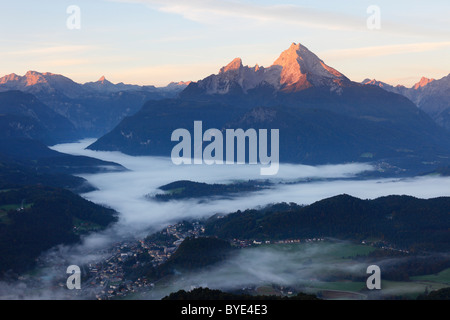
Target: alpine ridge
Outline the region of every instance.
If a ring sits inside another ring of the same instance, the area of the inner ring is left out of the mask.
[[[419,108],[428,114],[437,124],[450,131],[450,74],[437,80],[424,77],[418,82],[410,88],[401,85],[393,86],[383,82],[374,80],[366,79],[361,83],[365,85],[374,85],[382,88],[388,91],[400,94],[406,97],[416,104]]]
[[[266,68],[262,66],[256,65],[254,67],[244,66],[241,58],[235,58],[227,65],[221,68],[218,74],[210,76],[192,85],[187,92],[196,87],[206,94],[210,95],[217,94],[226,94],[232,92],[240,91],[245,94],[250,90],[266,86],[272,88],[272,90],[286,93],[297,92],[312,87],[338,87],[351,85],[351,81],[344,75],[333,68],[328,66],[318,57],[307,48],[301,44],[292,43],[292,45],[279,56],[270,67]]]
[[[304,46],[300,44],[292,43],[289,49],[283,52],[278,59],[274,62],[273,66],[282,66],[280,77],[280,88],[286,92],[293,92],[302,90],[311,87],[342,85],[351,81],[341,73],[327,65],[313,53]]]
[[[389,173],[422,172],[435,168],[437,163],[444,163],[450,156],[450,138],[429,116],[403,95],[387,91],[376,86],[353,82],[342,73],[328,65],[302,44],[293,43],[268,67],[258,66],[250,67],[243,64],[241,58],[236,58],[213,74],[199,81],[190,83],[176,98],[148,102],[134,115],[124,119],[110,132],[87,148],[95,150],[118,151],[133,155],[154,155],[170,157],[172,149],[171,133],[180,127],[192,131],[194,121],[202,121],[204,130],[215,128],[223,131],[228,128],[237,129],[280,129],[279,154],[281,162],[312,164],[323,164],[353,162],[377,162],[385,174],[387,165]],[[434,81],[425,85],[422,89],[439,82]]]
[[[97,82],[78,83],[62,75],[46,72],[28,71],[25,75],[21,76],[13,73],[0,78],[0,92],[13,91],[20,91],[34,96],[55,112],[68,120],[75,129],[71,137],[73,139],[96,136],[100,136],[113,128],[126,116],[135,113],[147,101],[153,99],[155,100],[174,97],[187,86],[187,83],[174,83],[165,87],[143,86],[120,83],[115,84],[109,81],[103,75]]]

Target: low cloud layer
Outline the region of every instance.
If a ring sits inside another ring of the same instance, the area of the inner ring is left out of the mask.
[[[58,151],[94,157],[117,162],[131,170],[126,172],[114,172],[82,176],[99,190],[82,195],[91,201],[111,207],[120,213],[119,229],[133,233],[159,227],[186,218],[208,217],[216,213],[228,213],[238,210],[257,207],[279,202],[295,202],[299,204],[310,204],[316,201],[344,193],[364,199],[390,195],[410,195],[422,198],[430,198],[449,195],[447,188],[450,178],[428,177],[397,179],[352,180],[351,178],[362,172],[373,170],[372,165],[362,163],[337,165],[317,166],[293,165],[281,164],[279,172],[276,176],[259,176],[259,165],[173,165],[170,158],[154,157],[134,157],[115,152],[99,152],[83,149],[93,141],[85,140],[79,143],[61,145],[53,147]],[[191,200],[164,202],[151,201],[144,195],[159,193],[158,187],[177,180],[189,180],[210,183],[225,183],[250,179],[268,179],[274,182],[293,182],[304,181],[301,183],[276,185],[273,189],[250,193],[231,199],[219,199],[206,202]]]
[[[326,243],[313,243],[291,246],[292,245],[247,248],[238,251],[231,259],[200,272],[181,273],[163,286],[157,286],[153,290],[139,297],[145,299],[160,299],[179,290],[188,291],[196,287],[205,287],[222,290],[231,291],[264,286],[294,287],[299,289],[303,292],[317,292],[322,286],[326,289],[327,283],[323,280],[338,275],[344,275],[360,279],[361,290],[365,288],[365,281],[368,276],[366,272],[369,265],[374,264],[355,260],[343,260],[337,253],[342,252],[347,252],[349,243],[341,242]],[[417,286],[406,285],[402,286],[394,286],[388,289],[382,290],[382,294],[402,294],[414,292],[418,293]],[[381,267],[399,263],[404,258],[389,258],[387,259],[380,259],[375,263]]]
[[[81,245],[71,246],[61,246],[52,250],[46,256],[50,264],[47,268],[49,275],[55,266],[81,265],[85,263],[94,262],[102,258],[106,249],[113,243],[129,237],[139,238],[170,224],[184,219],[208,217],[218,213],[228,213],[249,208],[259,207],[278,202],[295,202],[299,204],[309,204],[322,199],[344,193],[364,199],[370,199],[393,194],[401,195],[405,194],[423,198],[431,198],[441,196],[448,196],[448,187],[450,178],[428,177],[401,179],[351,180],[357,174],[374,169],[368,164],[352,164],[321,166],[316,167],[300,165],[281,165],[278,175],[271,177],[260,177],[258,165],[185,165],[175,166],[169,158],[153,157],[134,157],[115,152],[99,152],[83,149],[93,141],[85,140],[80,142],[55,146],[55,150],[72,154],[90,156],[119,163],[126,167],[130,171],[82,175],[98,190],[82,195],[87,199],[112,208],[119,212],[120,221],[108,230],[85,237]],[[296,184],[280,184],[271,189],[246,194],[230,199],[215,199],[205,202],[190,200],[163,202],[151,201],[146,195],[158,192],[158,187],[177,180],[191,180],[199,182],[219,183],[262,178],[268,178],[274,182],[286,181],[293,182],[304,181]],[[21,291],[20,286],[13,290],[6,284],[0,282],[0,297],[6,296],[10,297],[11,292]],[[283,257],[267,256],[267,261],[260,262],[260,268],[269,267]],[[267,270],[265,274],[274,277],[280,277],[284,272]],[[286,273],[280,281],[289,282],[289,274]],[[242,261],[242,269],[248,263]],[[41,295],[46,296],[45,288]]]

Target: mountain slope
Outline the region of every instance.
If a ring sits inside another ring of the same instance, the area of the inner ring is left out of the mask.
[[[38,141],[30,139],[18,139],[0,139],[0,159],[10,159],[12,162],[20,164],[41,173],[62,173],[69,174],[92,173],[111,170],[125,170],[125,168],[117,163],[105,161],[85,156],[77,156],[66,154],[52,150],[42,143]]]
[[[450,131],[450,73],[449,75],[438,80],[422,77],[420,81],[410,88],[407,88],[403,86],[393,86],[379,81],[367,79],[363,81],[363,84],[378,86],[388,91],[403,95],[413,102],[422,110],[426,113],[441,126]]]
[[[11,190],[0,192],[0,279],[5,271],[22,272],[35,265],[35,260],[42,252],[60,244],[72,244],[81,240],[80,235],[89,231],[103,229],[110,224],[117,221],[117,213],[113,210],[102,207],[84,199],[66,190],[39,186],[30,186]]]
[[[153,99],[161,99],[169,97],[173,97],[186,87],[185,83],[175,84],[161,88],[146,86],[130,85],[121,83],[114,84],[102,77],[96,82],[89,82],[85,84],[80,84],[62,75],[50,73],[41,73],[34,71],[29,71],[23,76],[12,74],[0,78],[0,92],[16,90],[32,94],[58,114],[68,119],[76,129],[74,138],[79,138],[97,136],[109,131],[126,116],[135,113],[147,101]]]
[[[261,210],[249,210],[231,213],[221,218],[211,217],[205,226],[205,234],[226,239],[250,239],[269,240],[332,237],[342,239],[348,239],[360,241],[369,238],[381,239],[399,248],[411,250],[447,251],[450,243],[450,220],[447,209],[450,204],[450,198],[420,199],[408,196],[391,196],[370,200],[363,200],[347,195],[341,195],[322,200],[305,207],[293,204],[282,203],[273,205]]]
[[[8,91],[6,92],[0,92],[0,128],[3,134],[2,138],[11,137],[27,138],[36,139],[51,145],[57,142],[68,141],[75,136],[75,129],[71,122],[67,119],[55,112],[32,95],[24,93],[20,91]]]
[[[94,188],[88,184],[86,180],[82,178],[62,173],[55,173],[43,172],[38,168],[24,165],[5,156],[0,155],[0,190],[11,189],[32,185],[42,185],[59,188],[65,188],[78,193],[92,191]]]

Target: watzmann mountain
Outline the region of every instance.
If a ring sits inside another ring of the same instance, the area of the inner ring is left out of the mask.
[[[450,156],[450,137],[429,116],[406,97],[377,87],[353,82],[340,72],[328,65],[303,45],[294,43],[268,67],[258,66],[250,67],[244,66],[241,59],[236,58],[217,73],[197,82],[192,82],[175,98],[148,102],[135,115],[127,117],[115,128],[88,148],[96,150],[116,150],[135,155],[149,155],[170,156],[172,147],[171,134],[175,129],[183,128],[193,131],[193,122],[200,119],[203,123],[203,130],[214,128],[222,130],[229,128],[280,129],[280,161],[313,164],[338,163],[354,161],[389,161],[391,167],[398,166],[400,172],[403,167],[423,169],[424,163],[431,163],[435,166]]]
[[[220,69],[219,74],[210,76],[193,84],[182,93],[182,96],[188,96],[192,91],[199,92],[210,95],[218,94],[239,93],[237,92],[247,93],[251,90],[257,89],[263,87],[269,87],[276,91],[287,93],[297,92],[312,87],[326,87],[335,88],[342,86],[348,85],[352,82],[338,71],[328,66],[313,53],[304,46],[300,44],[293,43],[288,49],[284,51],[274,63],[270,67],[266,68],[257,65],[253,67],[243,66],[241,58],[236,58],[226,66]]]

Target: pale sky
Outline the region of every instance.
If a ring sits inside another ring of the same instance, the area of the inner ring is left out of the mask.
[[[135,84],[163,86],[172,81],[196,81],[214,73],[236,57],[241,57],[244,65],[270,66],[283,50],[287,49],[292,42],[302,43],[328,64],[355,81],[371,78],[390,83],[411,86],[423,76],[437,79],[450,74],[450,0],[395,0],[341,0],[284,0],[280,1],[258,0],[48,0],[39,1],[23,0],[10,1],[0,0],[0,76],[12,73],[23,75],[29,70],[62,74],[80,83],[98,80],[103,74],[109,81]],[[66,22],[71,16],[66,10],[72,4],[80,9],[80,29],[69,29]],[[367,23],[374,11],[367,10],[372,4],[380,9],[380,29],[369,29]]]

